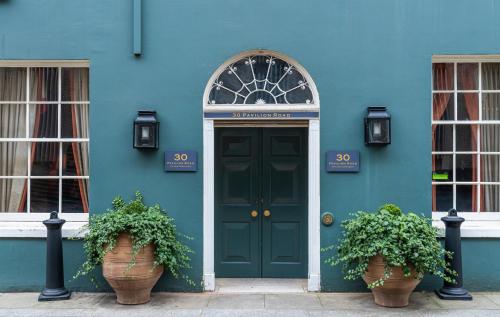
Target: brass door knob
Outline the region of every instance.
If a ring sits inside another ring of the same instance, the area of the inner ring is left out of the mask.
[[[263,211],[265,212],[263,213],[265,217],[269,217],[271,214],[270,210],[267,209]]]
[[[258,216],[258,212],[256,210],[252,210],[250,214],[252,218],[256,218]]]

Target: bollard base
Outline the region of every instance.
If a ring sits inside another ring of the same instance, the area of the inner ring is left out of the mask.
[[[435,290],[436,295],[441,299],[444,300],[458,300],[469,301],[473,299],[472,295],[465,289],[463,288],[442,288],[439,290]]]
[[[51,301],[62,300],[66,300],[70,299],[71,295],[71,291],[70,291],[65,288],[47,289],[47,288],[43,290],[39,296],[38,301]]]

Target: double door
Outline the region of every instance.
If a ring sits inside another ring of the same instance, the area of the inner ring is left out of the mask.
[[[215,272],[217,277],[275,277],[302,278],[307,277],[307,128],[217,128],[215,135],[216,146],[215,157]]]

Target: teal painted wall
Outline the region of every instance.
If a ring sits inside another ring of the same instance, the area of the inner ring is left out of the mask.
[[[179,230],[196,238],[190,244],[195,251],[191,276],[200,282],[202,271],[202,173],[163,173],[163,150],[177,148],[192,149],[202,153],[202,96],[207,80],[218,66],[233,55],[250,49],[261,48],[279,51],[296,59],[310,72],[319,90],[321,102],[321,154],[330,149],[357,149],[361,151],[361,172],[357,174],[321,174],[321,211],[333,211],[338,221],[331,227],[321,229],[322,246],[334,242],[340,235],[339,224],[350,212],[362,209],[372,210],[388,200],[405,208],[430,215],[431,203],[430,171],[431,167],[430,103],[431,59],[432,54],[500,54],[500,8],[495,0],[419,0],[341,0],[306,3],[297,0],[253,1],[218,0],[148,0],[143,3],[143,57],[135,58],[132,54],[132,1],[62,0],[5,0],[0,2],[0,59],[89,59],[91,66],[91,177],[90,188],[91,210],[96,213],[103,212],[117,193],[130,197],[135,190],[142,190],[148,202],[160,202],[177,221]],[[1,288],[10,290],[35,288],[41,285],[38,267],[43,267],[43,243],[38,240],[4,240],[0,240],[0,252],[8,251],[9,261],[0,271]],[[500,277],[484,273],[486,266],[490,272],[500,270],[500,256],[487,251],[499,246],[499,240],[468,240],[463,244],[466,267],[466,286],[472,289],[500,289]],[[387,104],[393,118],[393,144],[381,149],[366,148],[363,143],[362,119],[368,105]],[[161,122],[160,151],[146,153],[131,149],[131,124],[138,109],[144,106],[156,108]],[[322,264],[322,283],[325,290],[360,290],[362,283],[344,283],[337,270]],[[81,257],[81,244],[69,241],[65,244],[67,272],[74,271]],[[160,282],[156,289],[185,289],[181,282],[173,283],[166,278]],[[88,281],[74,281],[73,287],[87,289]],[[13,272],[29,272],[15,277]]]

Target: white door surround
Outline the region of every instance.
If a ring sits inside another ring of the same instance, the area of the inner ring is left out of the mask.
[[[256,50],[242,53],[230,59],[219,67],[210,79],[206,87],[203,100],[203,107],[204,113],[211,112],[252,111],[286,111],[319,112],[319,96],[315,84],[305,69],[292,59],[282,54],[270,51]],[[259,105],[257,110],[254,105],[215,105],[207,103],[213,81],[218,78],[222,71],[240,59],[255,55],[268,55],[282,59],[299,71],[306,79],[313,95],[314,104],[286,104],[278,105],[274,104],[264,105]],[[320,291],[320,149],[319,116],[312,118],[307,118],[308,126],[308,283],[307,287],[308,291]],[[205,291],[212,291],[216,290],[214,263],[214,238],[215,234],[214,211],[214,149],[215,145],[214,132],[214,127],[217,120],[204,117],[203,122],[203,286]]]

